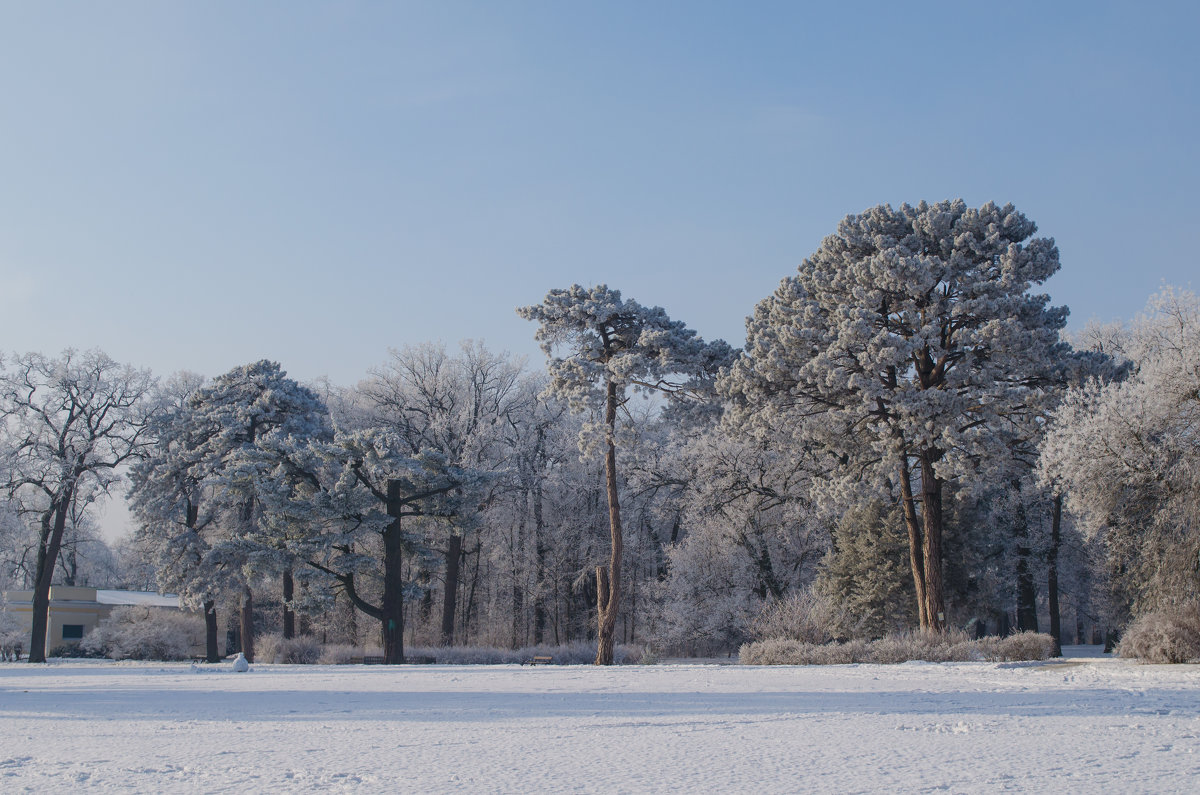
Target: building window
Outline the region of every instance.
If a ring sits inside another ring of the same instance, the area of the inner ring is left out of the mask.
[[[84,632],[84,625],[68,625],[64,624],[62,628],[62,637],[64,641],[69,640],[79,640],[83,638]]]

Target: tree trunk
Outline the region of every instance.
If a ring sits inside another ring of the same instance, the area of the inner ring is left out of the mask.
[[[1028,522],[1018,485],[1014,483],[1014,489],[1018,503],[1014,531],[1017,543],[1016,550],[1016,615],[1018,632],[1030,631],[1038,632],[1036,593],[1031,566],[1031,551],[1029,545],[1029,533]]]
[[[246,586],[244,590],[240,616],[241,650],[247,661],[254,662],[254,613],[253,594],[250,587]]]
[[[387,480],[387,513],[394,519],[383,534],[384,548],[384,586],[382,604],[382,639],[385,664],[399,664],[404,662],[403,639],[404,624],[402,563],[403,541],[401,530],[401,482],[397,480]]]
[[[919,625],[922,630],[929,629],[929,624],[926,604],[923,543],[920,522],[915,507],[911,480],[906,457],[901,460],[900,474],[902,491],[901,498],[906,528],[908,532],[911,574],[913,579],[918,609]]]
[[[941,452],[932,448],[922,452],[920,457],[922,485],[923,555],[925,583],[926,617],[928,628],[939,633],[946,630],[946,621],[942,569],[942,541],[943,527],[942,504],[942,481],[935,475],[934,464],[941,456]]]
[[[48,628],[50,587],[61,546],[67,515],[68,504],[73,494],[73,486],[43,515],[41,526],[41,539],[38,549],[35,577],[35,585],[32,607],[33,611],[29,652],[27,661],[31,663],[46,663],[46,637]]]
[[[1061,543],[1061,517],[1062,495],[1056,492],[1052,507],[1051,542],[1047,557],[1048,570],[1047,575],[1048,606],[1049,610],[1050,633],[1054,640],[1054,657],[1062,657],[1061,641],[1061,622],[1058,581],[1058,556]]]
[[[602,565],[596,567],[597,589],[597,613],[600,618],[599,625],[601,629],[598,633],[598,648],[596,664],[612,664],[614,656],[614,632],[610,631],[606,636],[603,631],[604,617],[607,613],[613,615],[615,620],[615,613],[609,610],[611,593],[608,568]]]
[[[598,605],[598,650],[595,665],[612,665],[614,660],[614,648],[615,628],[621,593],[621,565],[623,542],[618,493],[615,447],[615,429],[617,405],[617,384],[610,379],[607,384],[606,408],[605,412],[606,436],[605,474],[610,523],[611,554],[607,576],[607,591],[601,596],[598,583],[597,597],[602,597]]]
[[[533,508],[535,543],[535,583],[534,606],[534,644],[539,645],[544,642],[547,619],[545,577],[547,551],[544,538],[543,495],[541,477],[536,477],[533,489]]]
[[[63,584],[72,587],[77,585],[78,567],[77,540],[66,549]]]
[[[510,646],[514,649],[520,648],[522,639],[525,635],[525,598],[524,585],[521,581],[519,559],[523,550],[524,540],[525,519],[523,510],[510,538],[509,561],[510,566],[511,624]]]
[[[457,600],[460,566],[460,562],[462,555],[462,536],[451,533],[445,557],[445,582],[441,628],[441,645],[446,647],[453,646],[455,613]]]
[[[283,572],[282,579],[283,603],[283,638],[290,639],[295,638],[295,615],[290,606],[294,595],[294,584],[292,570],[288,569]]]
[[[204,619],[205,617],[206,662],[215,663],[221,660],[218,643],[218,624],[214,600],[206,600],[203,605]]]

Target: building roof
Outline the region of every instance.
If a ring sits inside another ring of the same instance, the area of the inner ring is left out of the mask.
[[[180,604],[179,597],[172,594],[159,594],[154,592],[96,589],[96,602],[100,604],[115,605],[134,605],[179,608]]]

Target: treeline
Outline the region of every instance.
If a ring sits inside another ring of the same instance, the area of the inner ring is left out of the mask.
[[[615,642],[643,642],[672,653],[730,652],[750,636],[763,607],[795,601],[837,638],[875,638],[893,630],[966,627],[980,634],[1042,628],[1064,643],[1118,630],[1134,616],[1193,599],[1198,581],[1200,498],[1200,307],[1191,293],[1165,291],[1133,327],[1091,328],[1071,344],[1062,336],[1067,313],[1034,290],[1060,268],[1055,245],[1010,206],[944,203],[872,209],[848,219],[748,317],[745,349],[704,341],[685,325],[604,286],[555,290],[525,309],[549,358],[545,372],[472,341],[454,352],[434,343],[400,348],[355,387],[296,383],[273,361],[252,362],[211,379],[183,373],[161,381],[95,352],[13,356],[3,367],[3,576],[36,590],[31,659],[45,658],[45,608],[50,582],[92,581],[176,592],[206,614],[211,657],[223,616],[236,616],[240,646],[252,658],[257,633],[314,634],[327,643],[380,644],[388,661],[401,661],[406,644],[521,646],[595,640],[598,663],[611,662]],[[96,540],[94,511],[125,478],[137,530],[117,555]]]

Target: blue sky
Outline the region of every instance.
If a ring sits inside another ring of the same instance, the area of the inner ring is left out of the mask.
[[[970,204],[1011,201],[1059,243],[1064,270],[1046,286],[1055,302],[1072,307],[1072,325],[1134,316],[1161,283],[1196,285],[1197,153],[1200,12],[1194,4],[1026,3],[520,3],[159,3],[18,3],[0,4],[0,349],[47,351],[93,346],[162,374],[183,368],[212,375],[257,358],[277,359],[294,376],[354,383],[398,345],[471,338],[539,360],[531,326],[512,311],[556,287],[604,282],[645,304],[659,304],[707,337],[742,342],[743,318],[847,215],[877,204],[962,197]]]

